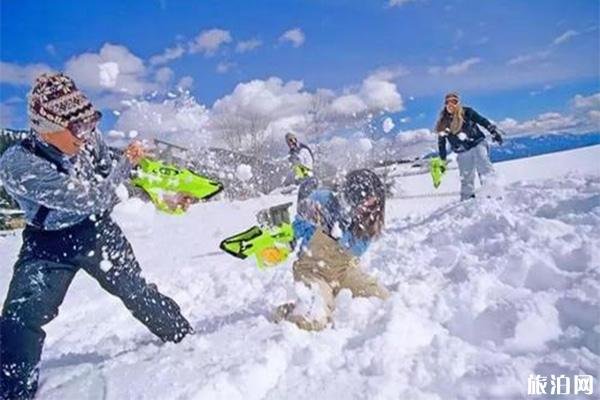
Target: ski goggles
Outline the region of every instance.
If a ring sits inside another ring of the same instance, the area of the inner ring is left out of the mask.
[[[446,105],[450,104],[457,105],[459,103],[459,99],[455,97],[450,97],[445,99],[445,103]]]
[[[71,133],[74,136],[79,139],[84,139],[95,130],[98,123],[101,118],[102,114],[98,111],[96,111],[90,120],[86,120],[76,121],[69,123],[67,128]]]

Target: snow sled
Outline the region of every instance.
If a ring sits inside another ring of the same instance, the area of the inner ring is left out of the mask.
[[[184,168],[155,159],[145,158],[141,160],[132,183],[144,190],[158,209],[167,213],[177,215],[185,213],[190,204],[209,199],[221,192],[224,188],[221,183],[196,173],[188,168]]]
[[[286,260],[293,249],[294,239],[293,229],[290,221],[289,208],[292,203],[286,203],[260,211],[257,215],[258,225],[253,226],[245,231],[224,239],[220,244],[220,249],[233,256],[241,259],[245,259],[251,256],[255,256],[257,263],[259,269],[276,266]]]
[[[438,188],[441,184],[442,178],[446,171],[446,163],[439,157],[433,157],[430,162],[430,172],[432,177],[433,183],[434,188]]]

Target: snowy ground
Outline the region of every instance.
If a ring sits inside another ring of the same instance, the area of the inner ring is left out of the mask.
[[[597,162],[600,146],[588,148],[496,164],[505,182],[501,200],[484,198],[458,204],[456,171],[451,171],[438,191],[433,191],[427,174],[399,179],[396,188],[402,198],[389,201],[387,232],[363,259],[364,267],[390,287],[393,296],[386,302],[373,299],[352,299],[349,292],[342,292],[337,301],[334,327],[319,333],[307,333],[288,323],[273,324],[266,318],[274,307],[287,299],[293,287],[289,263],[272,270],[258,271],[251,260],[241,261],[217,252],[219,240],[252,224],[256,210],[290,199],[272,196],[244,202],[214,202],[196,206],[184,218],[157,214],[152,207],[133,199],[120,205],[114,215],[130,238],[148,279],[157,283],[162,291],[176,299],[198,332],[177,345],[162,344],[133,319],[119,302],[105,293],[83,271],[75,278],[58,318],[47,326],[48,336],[42,364],[40,399],[526,399],[528,374],[596,375],[595,395],[598,390],[600,353],[600,170]],[[0,297],[4,298],[20,242],[19,235],[0,238]]]

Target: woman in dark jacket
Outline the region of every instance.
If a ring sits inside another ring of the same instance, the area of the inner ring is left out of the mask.
[[[495,125],[471,108],[461,106],[459,95],[452,92],[445,95],[445,103],[435,127],[438,137],[439,157],[445,161],[447,155],[446,144],[448,140],[452,149],[456,153],[461,182],[461,200],[474,197],[474,184],[475,172],[477,172],[482,184],[485,178],[494,173],[494,170],[489,157],[489,148],[485,136],[478,126],[480,125],[490,132],[493,140],[501,144],[503,140]]]

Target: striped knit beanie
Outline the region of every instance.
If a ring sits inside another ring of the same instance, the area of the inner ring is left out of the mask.
[[[72,79],[61,73],[45,73],[38,77],[28,97],[28,112],[31,128],[38,133],[53,132],[69,129],[75,124],[83,123],[84,124],[97,122],[101,115],[93,106],[86,96],[78,89]]]

